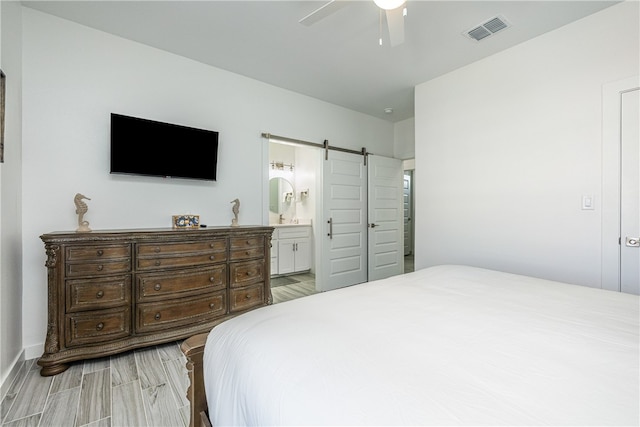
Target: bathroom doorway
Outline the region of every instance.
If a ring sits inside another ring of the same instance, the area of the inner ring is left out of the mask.
[[[394,243],[388,240],[392,230],[384,231],[393,223],[387,213],[392,209],[384,209],[385,215],[381,216],[378,211],[367,205],[369,199],[378,200],[368,194],[367,176],[372,173],[374,177],[380,175],[375,173],[378,169],[387,170],[392,168],[384,162],[391,162],[398,167],[396,191],[398,217],[394,241],[398,243],[398,271],[390,275],[406,272],[407,261],[403,251],[403,201],[402,178],[405,165],[401,161],[389,158],[354,153],[348,155],[362,164],[361,172],[363,179],[359,192],[362,196],[362,213],[357,221],[364,229],[348,234],[345,227],[353,222],[350,216],[326,214],[325,210],[333,206],[327,201],[344,198],[348,186],[345,182],[332,192],[324,188],[327,177],[338,176],[345,170],[347,159],[342,159],[337,166],[324,171],[327,166],[326,156],[335,157],[340,152],[330,149],[327,154],[324,149],[295,143],[268,141],[268,193],[269,224],[275,228],[272,244],[272,281],[277,284],[284,280],[295,279],[294,274],[311,274],[315,278],[316,290],[320,291],[371,280],[370,268],[387,264],[379,262],[389,259],[389,250],[383,256],[374,251],[375,260],[370,260],[368,244],[372,238],[379,243],[384,236],[386,247]],[[363,271],[363,278],[340,285],[341,270],[352,271],[356,256],[341,258],[317,272],[317,268],[328,261],[325,251],[331,247],[342,253],[353,246],[355,234],[360,236],[357,240],[362,246],[357,257],[359,271]],[[377,167],[368,166],[367,163],[377,164],[382,161]],[[386,191],[394,186],[384,185]],[[380,176],[386,176],[390,171],[386,171]],[[326,195],[327,191],[334,196]]]
[[[414,170],[406,168],[413,167],[414,161],[404,161],[403,165],[405,169],[403,179],[403,205],[404,227],[404,273],[414,272],[414,243],[415,235],[414,194]]]

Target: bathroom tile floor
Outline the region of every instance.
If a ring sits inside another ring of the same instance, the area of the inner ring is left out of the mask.
[[[308,273],[279,277],[271,279],[273,303],[278,303],[298,298],[316,293],[315,284],[315,275]]]

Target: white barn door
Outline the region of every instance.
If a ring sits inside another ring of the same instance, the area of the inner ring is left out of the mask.
[[[323,162],[323,200],[322,249],[320,281],[316,281],[318,291],[326,291],[365,282],[367,281],[367,175],[364,156],[329,150],[328,159]]]
[[[369,228],[368,237],[368,280],[373,281],[404,273],[404,206],[403,175],[402,162],[396,159],[372,155],[368,155],[368,224]]]

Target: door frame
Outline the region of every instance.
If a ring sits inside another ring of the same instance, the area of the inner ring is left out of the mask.
[[[620,292],[620,202],[620,190],[621,166],[620,162],[621,138],[620,120],[621,116],[621,97],[623,93],[640,88],[640,76],[636,76],[603,85],[602,94],[602,111],[603,117],[602,126],[602,249],[601,288]]]
[[[414,255],[414,201],[413,203],[414,193],[413,185],[414,179],[414,170],[410,169],[403,169],[403,181],[405,176],[409,176],[408,203],[409,207],[408,218],[406,225],[405,224],[406,229],[405,231],[409,238],[405,240],[404,245],[409,247],[409,253],[405,253],[404,256]],[[403,189],[403,197],[404,195],[404,187]]]

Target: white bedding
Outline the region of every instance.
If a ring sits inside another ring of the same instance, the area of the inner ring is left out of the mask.
[[[635,296],[469,267],[440,266],[258,309],[221,324],[210,333],[205,350],[205,383],[210,417],[214,426],[245,425],[638,425],[640,421],[639,297]]]

